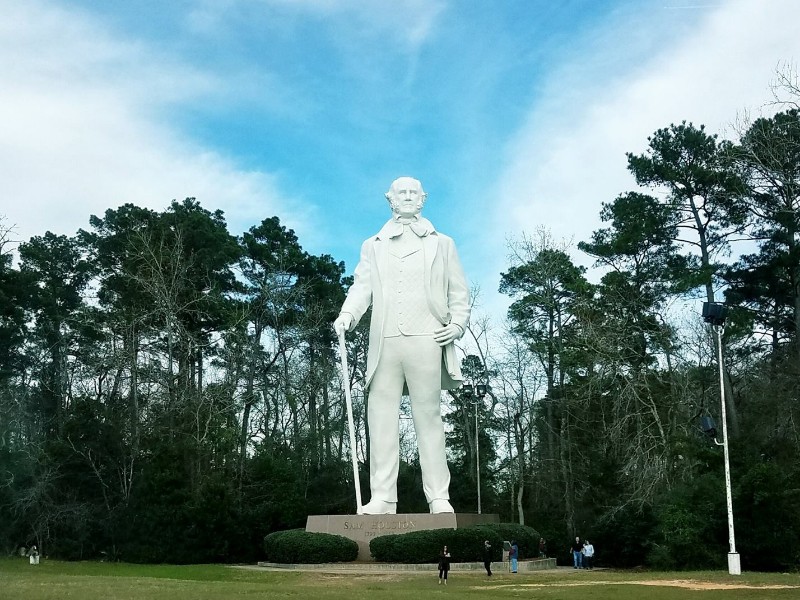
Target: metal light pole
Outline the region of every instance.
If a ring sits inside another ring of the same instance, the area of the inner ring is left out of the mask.
[[[481,496],[480,473],[479,441],[478,438],[478,403],[477,399],[474,403],[475,413],[475,434],[476,456],[476,470],[477,492],[477,514],[480,515],[482,511],[481,506]]]
[[[481,515],[480,479],[479,464],[478,446],[477,415],[477,401],[473,399],[474,389],[472,384],[464,384],[462,387],[462,392],[467,401],[474,404],[475,412],[475,428],[476,461],[477,501],[477,513]]]
[[[482,403],[484,398],[487,393],[488,389],[485,384],[479,384],[474,388],[477,398],[473,398],[473,386],[470,384],[464,384],[462,387],[463,394],[469,402],[473,403],[474,407],[475,429],[475,445],[476,467],[477,503],[477,514],[482,514],[481,499],[480,468],[479,441],[478,416],[478,402]]]
[[[477,384],[476,389],[477,400],[475,403],[475,429],[476,451],[476,468],[477,490],[477,503],[478,501],[477,513],[481,515],[481,496],[480,473],[479,441],[478,418],[478,401],[482,405],[488,390],[488,386],[484,384]]]
[[[740,555],[736,552],[735,541],[730,471],[728,438],[725,395],[723,360],[722,349],[722,336],[727,310],[723,304],[704,302],[703,307],[703,316],[706,322],[710,323],[716,334],[717,348],[717,356],[720,384],[722,430],[723,440],[721,444],[715,439],[715,443],[723,446],[727,509],[729,537],[728,570],[731,575],[741,575]]]

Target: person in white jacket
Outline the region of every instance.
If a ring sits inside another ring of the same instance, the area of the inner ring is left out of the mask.
[[[438,231],[420,214],[426,198],[421,183],[414,178],[402,177],[395,180],[386,194],[393,215],[377,234],[364,241],[352,285],[333,327],[339,334],[353,329],[372,305],[366,375],[370,445],[370,477],[371,499],[363,508],[364,514],[396,514],[397,480],[399,465],[399,408],[403,393],[409,393],[414,425],[418,444],[424,491],[431,514],[453,512],[449,499],[450,475],[446,460],[444,431],[440,406],[441,390],[459,388],[462,378],[453,343],[463,335],[468,324],[470,312],[468,286],[452,239]]]

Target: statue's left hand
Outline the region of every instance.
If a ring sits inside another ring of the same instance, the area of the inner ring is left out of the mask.
[[[434,330],[434,339],[439,346],[445,346],[461,337],[463,330],[456,324],[451,323],[440,328]]]

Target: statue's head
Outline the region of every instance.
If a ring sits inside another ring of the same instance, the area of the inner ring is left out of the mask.
[[[400,177],[393,181],[388,192],[385,195],[389,203],[393,213],[401,217],[412,217],[420,213],[424,204],[427,195],[423,190],[421,182],[415,178],[409,177]]]

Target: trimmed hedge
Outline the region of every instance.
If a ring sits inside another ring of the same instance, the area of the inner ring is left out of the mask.
[[[355,541],[338,535],[323,533],[306,532],[303,528],[274,532],[264,537],[264,547],[266,558],[269,562],[281,563],[310,564],[337,562],[350,562],[356,560],[358,553],[358,546]]]
[[[501,560],[503,541],[516,541],[519,548],[519,558],[538,556],[539,533],[531,527],[511,523],[477,525],[456,529],[441,529],[418,531],[401,534],[377,537],[370,541],[370,552],[377,561],[403,563],[436,563],[442,547],[446,544],[452,557],[452,562],[474,562],[483,560],[484,540],[489,540],[492,546],[495,562]]]

